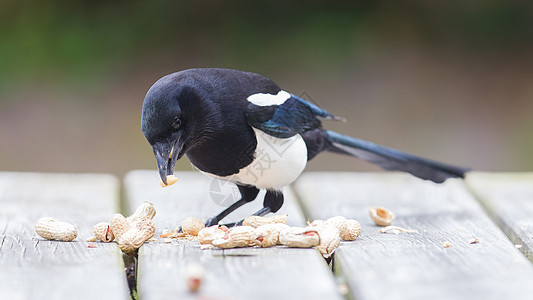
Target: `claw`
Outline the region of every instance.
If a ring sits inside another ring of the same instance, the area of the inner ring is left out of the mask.
[[[218,221],[216,217],[211,217],[213,218],[209,218],[205,223],[205,226],[208,227],[215,225],[218,225]]]

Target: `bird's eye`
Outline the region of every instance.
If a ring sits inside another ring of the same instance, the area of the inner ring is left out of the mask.
[[[172,125],[172,127],[175,129],[179,129],[177,128],[181,127],[182,122],[180,118],[178,117],[176,117],[173,122]]]

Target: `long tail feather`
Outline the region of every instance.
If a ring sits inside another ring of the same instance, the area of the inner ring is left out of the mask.
[[[439,183],[443,182],[449,178],[464,178],[465,173],[470,169],[453,166],[441,163],[409,154],[393,149],[382,146],[363,140],[344,135],[331,131],[326,131],[328,138],[332,145],[329,151],[348,154],[378,165],[383,168],[389,170],[395,170],[407,172],[417,177]]]

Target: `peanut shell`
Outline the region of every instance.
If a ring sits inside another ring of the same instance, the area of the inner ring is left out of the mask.
[[[280,223],[275,223],[273,224],[268,224],[257,227],[252,233],[252,240],[257,246],[264,247],[269,247],[281,244],[279,238],[280,232],[290,227],[286,224]]]
[[[38,219],[34,225],[35,230],[38,235],[44,238],[49,240],[72,241],[77,237],[78,233],[76,228],[74,225],[64,222],[58,220],[58,219],[50,217],[43,217]]]
[[[344,231],[340,233],[340,236],[343,240],[348,241],[352,241],[354,240],[360,235],[361,231],[361,226],[359,222],[355,220],[346,220],[345,223],[345,229]]]
[[[324,224],[326,222],[323,220],[314,220],[314,221],[310,223],[311,222],[307,221],[308,226],[314,227],[319,226]]]
[[[188,217],[183,220],[181,228],[183,233],[195,236],[197,236],[200,231],[205,228],[203,221],[197,218],[192,217]]]
[[[287,222],[287,215],[276,215],[267,217],[255,216],[250,216],[244,219],[243,221],[243,225],[246,226],[251,226],[255,228],[256,228],[262,225],[279,223],[286,224]]]
[[[316,247],[319,251],[325,258],[329,258],[334,252],[336,250],[340,243],[339,231],[333,224],[326,224],[317,227],[318,234],[320,238],[320,244]]]
[[[193,263],[187,266],[184,271],[187,285],[190,292],[195,293],[200,289],[203,279],[205,275],[205,271],[203,267],[201,265]]]
[[[254,228],[250,226],[238,226],[229,229],[226,233],[224,237],[213,240],[212,245],[223,249],[227,248],[231,248],[246,247],[254,244],[251,239],[251,235]]]
[[[131,225],[130,224],[122,214],[114,214],[111,218],[109,223],[110,225],[111,231],[113,232],[115,239],[120,240],[121,236],[127,231],[131,229]]]
[[[381,226],[389,226],[395,218],[395,214],[391,211],[386,208],[382,207],[374,207],[369,209],[369,213],[376,225]]]
[[[114,240],[115,238],[112,230],[111,229],[110,224],[106,222],[101,222],[96,224],[93,228],[93,232],[97,240],[99,240],[103,242],[110,242]]]
[[[143,219],[137,222],[136,222],[134,227],[132,227],[118,238],[118,244],[121,250],[125,252],[125,253],[129,253],[141,247],[143,243],[153,237],[155,233],[156,229],[155,223],[149,219]]]
[[[209,244],[211,244],[213,240],[219,238],[223,238],[226,232],[221,229],[220,229],[218,225],[214,225],[209,227],[204,228],[198,232],[198,237],[200,244],[204,245]]]
[[[146,201],[139,205],[134,213],[130,216],[125,219],[130,223],[134,223],[144,218],[153,219],[156,213],[155,209],[152,203]]]
[[[307,248],[317,246],[320,242],[320,238],[318,234],[317,229],[314,227],[300,228],[302,227],[290,227],[280,232],[279,238],[280,244],[290,247]]]

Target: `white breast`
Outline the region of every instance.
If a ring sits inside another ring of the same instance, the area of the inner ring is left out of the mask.
[[[290,138],[284,139],[273,137],[257,129],[253,128],[256,135],[257,143],[257,147],[255,153],[255,158],[251,164],[240,170],[238,174],[230,176],[221,177],[206,173],[211,176],[224,180],[251,185],[255,186],[260,189],[278,190],[294,181],[301,174],[305,167],[307,162],[307,149],[303,138],[298,134]]]

